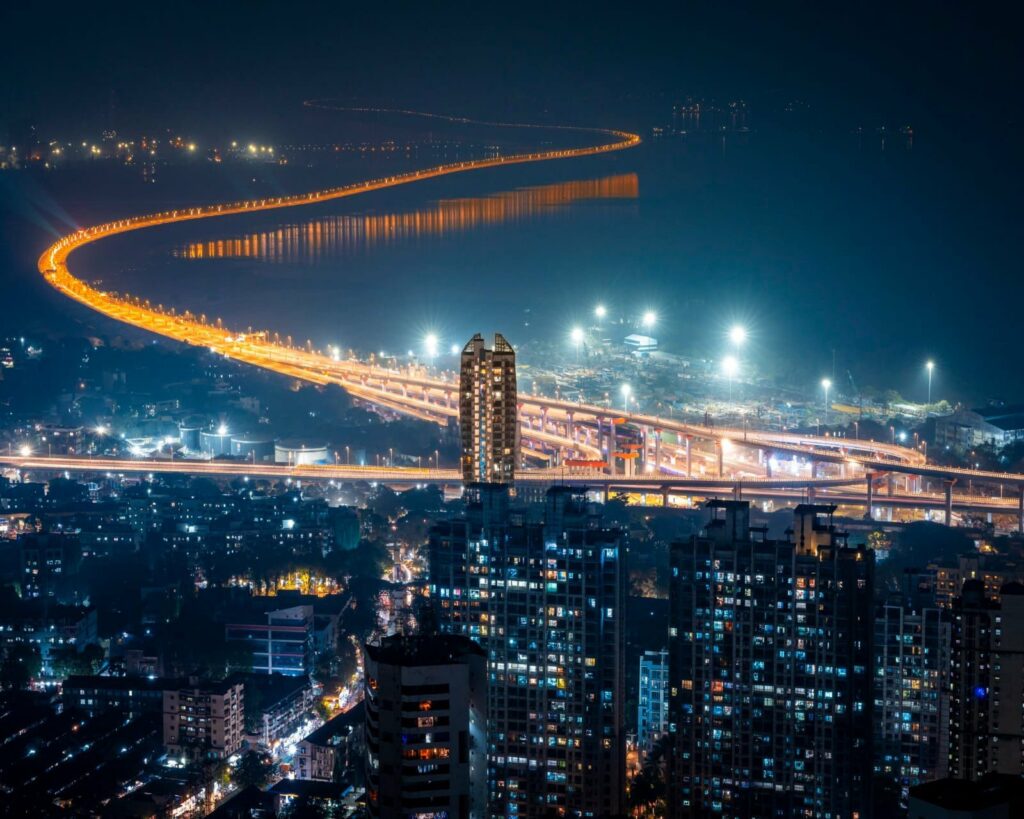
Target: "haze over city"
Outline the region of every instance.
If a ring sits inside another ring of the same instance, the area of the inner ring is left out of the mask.
[[[0,118],[0,777],[11,816],[885,817],[1014,815],[1024,802],[1024,595],[1024,384],[1012,335],[1019,306],[1020,60],[1003,7],[599,6],[576,8],[183,4],[172,7],[9,9]]]

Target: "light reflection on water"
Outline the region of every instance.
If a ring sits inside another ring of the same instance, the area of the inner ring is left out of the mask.
[[[188,260],[242,258],[274,263],[315,263],[352,251],[406,242],[424,236],[446,238],[485,226],[518,223],[544,215],[566,214],[564,207],[585,201],[604,200],[636,200],[639,195],[639,182],[635,172],[518,189],[485,196],[444,200],[411,212],[357,215],[333,215],[299,224],[285,225],[232,238],[192,242],[175,248],[171,255]]]

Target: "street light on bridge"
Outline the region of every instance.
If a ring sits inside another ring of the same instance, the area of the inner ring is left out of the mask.
[[[641,323],[643,328],[648,330],[652,329],[657,322],[657,314],[652,310],[647,310],[642,314]]]
[[[933,360],[927,360],[926,367],[928,379],[927,406],[930,406],[932,402],[932,378],[935,365]]]
[[[623,396],[624,400],[624,411],[628,413],[629,402],[632,392],[632,387],[628,384],[623,384],[621,388],[621,392]]]
[[[821,382],[821,386],[824,392],[825,416],[825,423],[828,424],[828,415],[830,407],[829,400],[829,392],[832,386],[832,381],[828,378],[823,378]]]

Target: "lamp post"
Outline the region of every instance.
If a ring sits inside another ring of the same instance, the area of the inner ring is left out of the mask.
[[[621,392],[623,396],[624,402],[624,412],[628,414],[628,410],[629,402],[631,396],[632,390],[630,384],[623,384],[621,388]]]
[[[929,407],[932,402],[932,380],[934,368],[935,366],[934,361],[930,360],[926,362],[926,366],[928,381],[927,403]]]
[[[722,361],[722,371],[728,380],[729,388],[729,400],[731,403],[733,396],[733,381],[739,370],[739,362],[736,356],[732,355],[726,355]]]
[[[828,416],[830,407],[829,402],[829,392],[832,386],[832,382],[829,378],[825,378],[820,382],[824,392],[825,416],[825,423],[828,424]]]
[[[582,328],[577,325],[570,330],[570,337],[575,347],[577,363],[579,363],[580,357],[580,351],[584,338],[584,332]]]

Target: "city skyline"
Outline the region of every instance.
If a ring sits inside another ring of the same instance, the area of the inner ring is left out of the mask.
[[[5,15],[0,131],[0,781],[5,816],[308,819],[990,819],[1024,813],[1024,375],[1012,335],[1024,289],[1017,273],[1022,61],[1008,7],[596,4],[583,7],[182,3],[169,7],[18,6]]]

